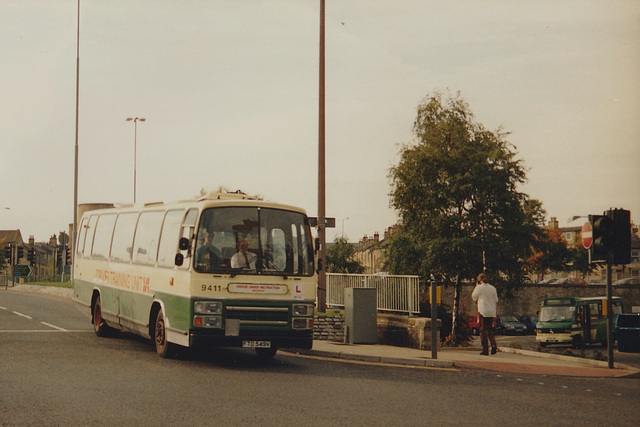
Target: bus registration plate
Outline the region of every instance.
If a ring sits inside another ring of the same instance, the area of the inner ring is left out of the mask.
[[[271,348],[271,342],[269,341],[248,340],[247,340],[246,340],[242,342],[242,347],[245,348]]]

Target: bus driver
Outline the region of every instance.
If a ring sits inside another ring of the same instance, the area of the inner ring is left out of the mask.
[[[238,251],[231,259],[231,268],[250,269],[255,269],[256,258],[256,254],[248,251],[248,242],[243,239],[238,242]]]

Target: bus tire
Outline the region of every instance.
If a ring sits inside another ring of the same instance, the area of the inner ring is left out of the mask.
[[[157,314],[155,323],[154,332],[154,342],[156,351],[159,356],[163,358],[171,358],[174,353],[174,349],[175,345],[167,341],[166,329],[165,324],[165,320],[162,309],[160,309]]]
[[[255,350],[258,357],[262,360],[267,360],[271,359],[276,355],[277,351],[277,347],[273,346],[269,348],[256,348]]]
[[[92,313],[92,321],[94,328],[95,334],[99,337],[104,337],[108,335],[110,328],[106,324],[102,316],[101,305],[101,301],[100,296],[97,296],[94,302]]]
[[[583,348],[584,344],[581,336],[579,335],[575,335],[573,338],[572,347],[575,349],[579,349]]]

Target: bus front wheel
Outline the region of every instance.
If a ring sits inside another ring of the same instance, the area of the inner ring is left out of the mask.
[[[266,360],[271,359],[276,355],[277,351],[277,347],[273,346],[269,348],[256,348],[255,350],[258,357],[262,360]]]
[[[156,317],[154,332],[154,338],[155,348],[158,355],[163,358],[169,358],[173,356],[174,350],[174,344],[168,342],[166,334],[165,319],[162,310],[159,310]]]
[[[579,335],[575,335],[573,338],[573,340],[572,345],[574,349],[580,349],[584,347],[584,344],[581,336]]]

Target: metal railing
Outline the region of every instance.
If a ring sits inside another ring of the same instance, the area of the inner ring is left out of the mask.
[[[344,308],[344,290],[347,288],[356,288],[360,287],[377,289],[377,310],[380,311],[406,313],[410,315],[419,313],[419,276],[374,275],[360,274],[351,274],[327,273],[327,306],[337,308]]]

